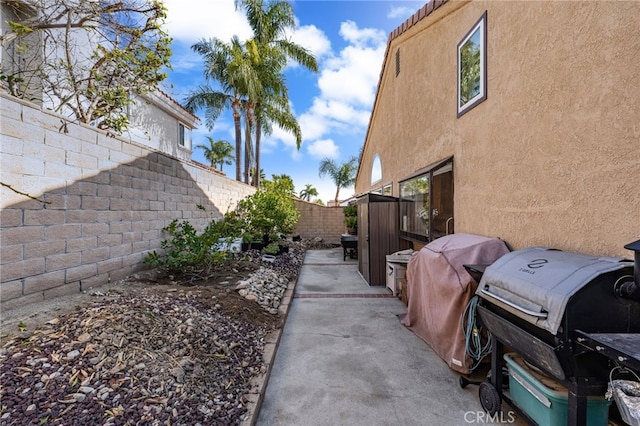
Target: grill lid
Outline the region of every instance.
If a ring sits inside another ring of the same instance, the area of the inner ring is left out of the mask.
[[[545,329],[555,335],[559,328],[567,304],[571,296],[600,275],[630,266],[620,258],[600,257],[593,257],[541,247],[531,247],[506,254],[486,268],[476,293],[483,298],[499,305],[510,312],[541,328]]]

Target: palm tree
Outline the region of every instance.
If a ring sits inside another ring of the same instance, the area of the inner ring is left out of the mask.
[[[306,184],[304,190],[303,188],[300,192],[300,198],[306,201],[310,201],[313,196],[317,197],[318,196],[318,192],[316,188],[315,188],[310,184]]]
[[[232,160],[235,160],[233,153],[234,148],[227,140],[219,140],[215,141],[212,137],[208,136],[209,146],[201,144],[195,146],[195,148],[199,148],[204,150],[204,156],[210,163],[213,168],[218,163],[220,167],[220,171],[222,171],[224,163],[228,165],[232,164]]]
[[[186,108],[193,111],[204,107],[207,126],[211,129],[222,111],[228,108],[232,109],[235,131],[235,142],[236,180],[241,181],[242,141],[241,132],[241,115],[243,111],[243,101],[249,93],[256,93],[260,91],[260,82],[247,52],[245,45],[239,41],[238,37],[234,36],[228,44],[216,38],[208,41],[202,40],[192,46],[193,50],[203,56],[205,61],[204,76],[207,81],[217,82],[220,86],[220,90],[216,90],[209,85],[201,86],[190,93],[185,103]]]
[[[260,145],[262,131],[270,135],[273,123],[295,135],[298,150],[302,142],[301,132],[297,121],[290,110],[286,88],[282,71],[286,65],[287,59],[291,59],[312,71],[317,72],[317,62],[314,56],[306,49],[290,41],[285,34],[286,30],[295,26],[295,16],[291,4],[286,1],[278,0],[265,4],[264,0],[235,0],[236,7],[244,7],[248,21],[254,33],[253,43],[259,55],[255,57],[260,60],[255,64],[263,84],[261,92],[255,93],[255,97],[249,99],[250,103],[248,110],[253,117],[249,118],[255,126],[255,169],[260,170]],[[254,174],[254,185],[259,187],[259,174]]]
[[[333,181],[337,188],[335,196],[335,202],[338,203],[338,198],[340,189],[349,187],[355,183],[358,165],[358,161],[357,157],[353,156],[345,163],[338,165],[332,160],[326,158],[320,162],[319,169],[319,176],[322,177],[329,175]]]

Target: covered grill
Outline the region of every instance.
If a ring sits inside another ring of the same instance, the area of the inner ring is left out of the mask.
[[[592,337],[616,336],[638,348],[640,340],[640,301],[629,286],[635,286],[633,263],[614,258],[593,257],[544,248],[528,248],[508,253],[486,268],[479,283],[477,294],[480,298],[478,314],[482,323],[493,335],[491,386],[481,386],[480,396],[483,407],[492,414],[499,410],[502,393],[502,374],[504,345],[518,353],[529,363],[560,382],[568,388],[568,425],[586,425],[587,396],[604,395],[612,360],[584,344]],[[628,361],[632,368],[637,360],[631,355],[619,359]]]

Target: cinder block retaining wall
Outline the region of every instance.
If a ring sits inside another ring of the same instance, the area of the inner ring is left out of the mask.
[[[315,203],[311,203],[300,200],[295,200],[296,208],[301,214],[295,232],[303,238],[311,238],[320,237],[326,242],[340,244],[340,235],[346,232],[344,221],[343,207],[326,207]]]
[[[142,260],[147,252],[158,248],[163,237],[161,229],[175,219],[186,219],[199,228],[234,207],[239,200],[254,192],[254,188],[225,177],[193,163],[182,161],[121,138],[111,137],[93,128],[68,122],[64,117],[42,110],[38,106],[2,95],[0,99],[0,153],[1,157],[0,174],[0,296],[1,308],[6,309],[56,296],[74,293],[122,278],[143,267]]]

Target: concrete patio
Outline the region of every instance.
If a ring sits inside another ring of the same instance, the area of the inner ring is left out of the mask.
[[[455,425],[479,423],[526,424],[506,405],[500,418],[488,419],[479,402],[477,386],[460,387],[458,374],[452,370],[433,352],[429,346],[401,324],[397,316],[406,312],[406,306],[384,287],[370,287],[358,273],[357,260],[343,260],[342,249],[308,251],[289,308],[288,316],[281,336],[256,424],[265,426],[274,425]]]

